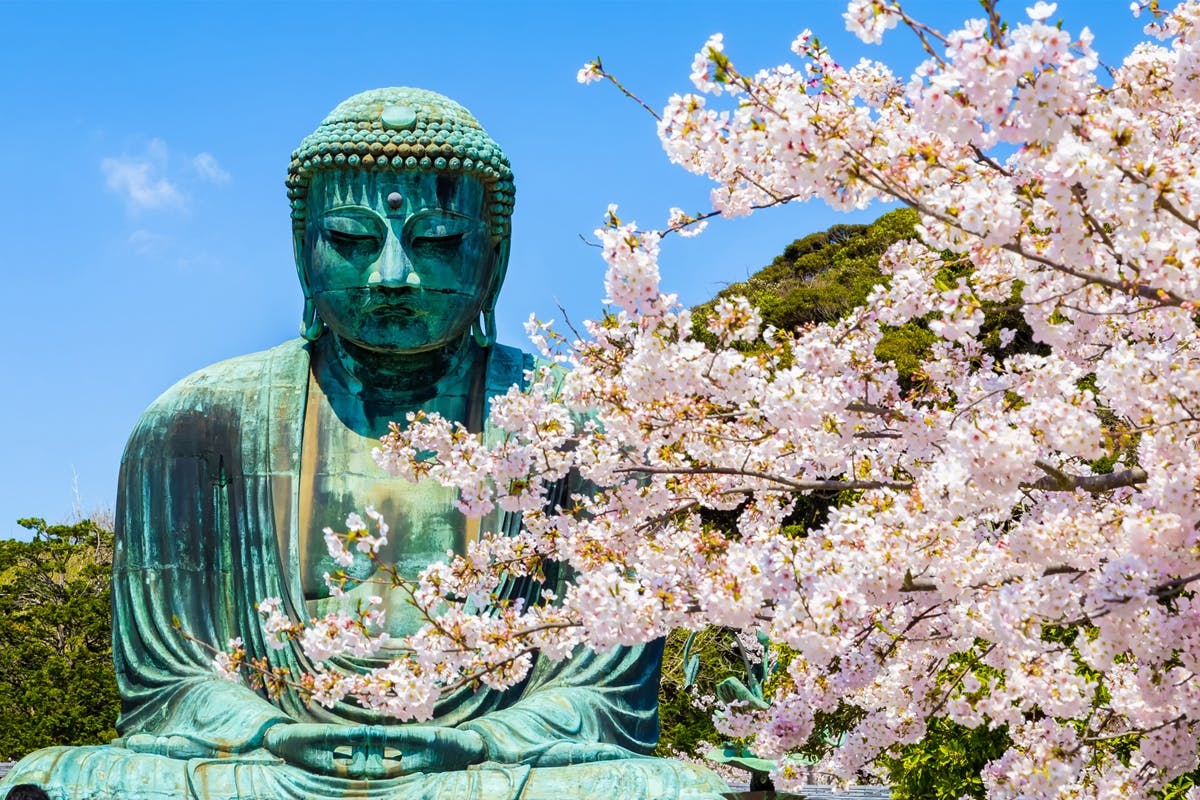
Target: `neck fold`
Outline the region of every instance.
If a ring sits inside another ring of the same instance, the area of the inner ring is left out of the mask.
[[[473,366],[486,360],[486,352],[476,344],[468,334],[458,341],[446,346],[418,352],[397,354],[366,349],[330,333],[318,340],[317,346],[329,365],[330,371],[351,393],[368,398],[388,399],[394,401],[420,401],[438,393],[440,384],[447,380],[462,380]]]

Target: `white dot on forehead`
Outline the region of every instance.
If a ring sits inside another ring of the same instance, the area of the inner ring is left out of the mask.
[[[396,210],[400,208],[403,202],[403,197],[398,191],[393,191],[387,195],[386,202],[391,209]]]

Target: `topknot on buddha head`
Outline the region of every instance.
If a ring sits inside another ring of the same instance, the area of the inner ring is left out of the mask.
[[[293,227],[302,236],[305,225],[308,191],[313,174],[325,170],[420,170],[473,175],[483,183],[488,193],[487,208],[494,242],[509,238],[515,191],[509,162],[501,149],[465,107],[439,93],[408,87],[394,87],[366,91],[341,102],[310,135],[304,138],[292,156],[286,183],[292,210]]]

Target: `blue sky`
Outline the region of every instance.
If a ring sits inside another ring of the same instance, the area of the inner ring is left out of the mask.
[[[655,108],[686,89],[692,56],[712,32],[724,32],[727,51],[744,71],[789,60],[789,43],[802,28],[812,28],[844,64],[865,55],[909,68],[920,58],[910,36],[894,35],[884,48],[863,45],[845,34],[840,0],[778,2],[396,3],[122,3],[0,2],[0,149],[6,181],[0,193],[0,308],[8,326],[0,364],[0,535],[19,535],[18,516],[65,520],[74,512],[112,506],[123,442],[144,408],[176,380],[208,363],[277,344],[297,334],[302,301],[295,276],[283,179],[290,152],[340,99],[369,88],[405,84],[441,91],[469,107],[511,157],[517,185],[512,261],[498,312],[501,341],[523,344],[522,322],[532,313],[561,320],[560,303],[576,321],[599,313],[604,263],[586,243],[610,201],[647,227],[662,225],[671,206],[707,210],[707,184],[666,162],[649,115],[606,85],[578,86],[577,68],[596,55]],[[840,221],[868,221],[882,209],[846,216],[809,204],[716,223],[697,239],[669,239],[663,251],[664,284],[692,305],[768,263],[790,240]],[[1057,15],[1073,33],[1089,24],[1104,60],[1116,64],[1142,33],[1122,0],[1060,2]],[[918,16],[944,28],[978,12],[976,2],[907,3]],[[1025,2],[1001,2],[1007,15],[1023,18]]]

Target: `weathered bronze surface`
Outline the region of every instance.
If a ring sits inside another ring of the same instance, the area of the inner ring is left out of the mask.
[[[299,277],[306,297],[301,339],[205,368],[172,387],[149,408],[132,434],[122,464],[117,512],[118,540],[114,571],[114,655],[123,702],[118,741],[104,747],[48,748],[24,758],[4,783],[37,782],[57,798],[156,800],[160,798],[522,798],[526,800],[718,798],[728,787],[705,769],[647,756],[656,741],[660,647],[622,648],[600,655],[582,650],[563,664],[539,659],[526,682],[507,691],[463,689],[443,700],[427,724],[401,725],[349,701],[326,710],[287,691],[276,700],[215,676],[208,653],[173,629],[173,619],[192,637],[215,644],[241,636],[250,654],[299,673],[312,667],[297,646],[274,651],[264,641],[255,606],[267,596],[280,596],[293,617],[307,618],[382,592],[393,634],[410,633],[419,622],[401,599],[366,581],[339,598],[329,596],[321,575],[330,569],[321,530],[370,504],[385,513],[393,527],[387,558],[410,576],[451,547],[461,549],[474,530],[455,509],[453,493],[435,484],[407,485],[387,478],[368,453],[389,422],[417,410],[440,413],[487,434],[486,401],[521,380],[534,359],[519,350],[495,344],[492,310],[507,267],[513,186],[506,157],[465,109],[440,95],[413,89],[385,89],[360,94],[339,105],[294,154],[288,176]],[[521,520],[499,513],[482,524],[516,531]],[[513,581],[508,594],[535,599],[539,585]],[[342,670],[365,670],[381,662],[346,658],[335,663]],[[363,580],[373,567],[368,561],[350,568]]]

